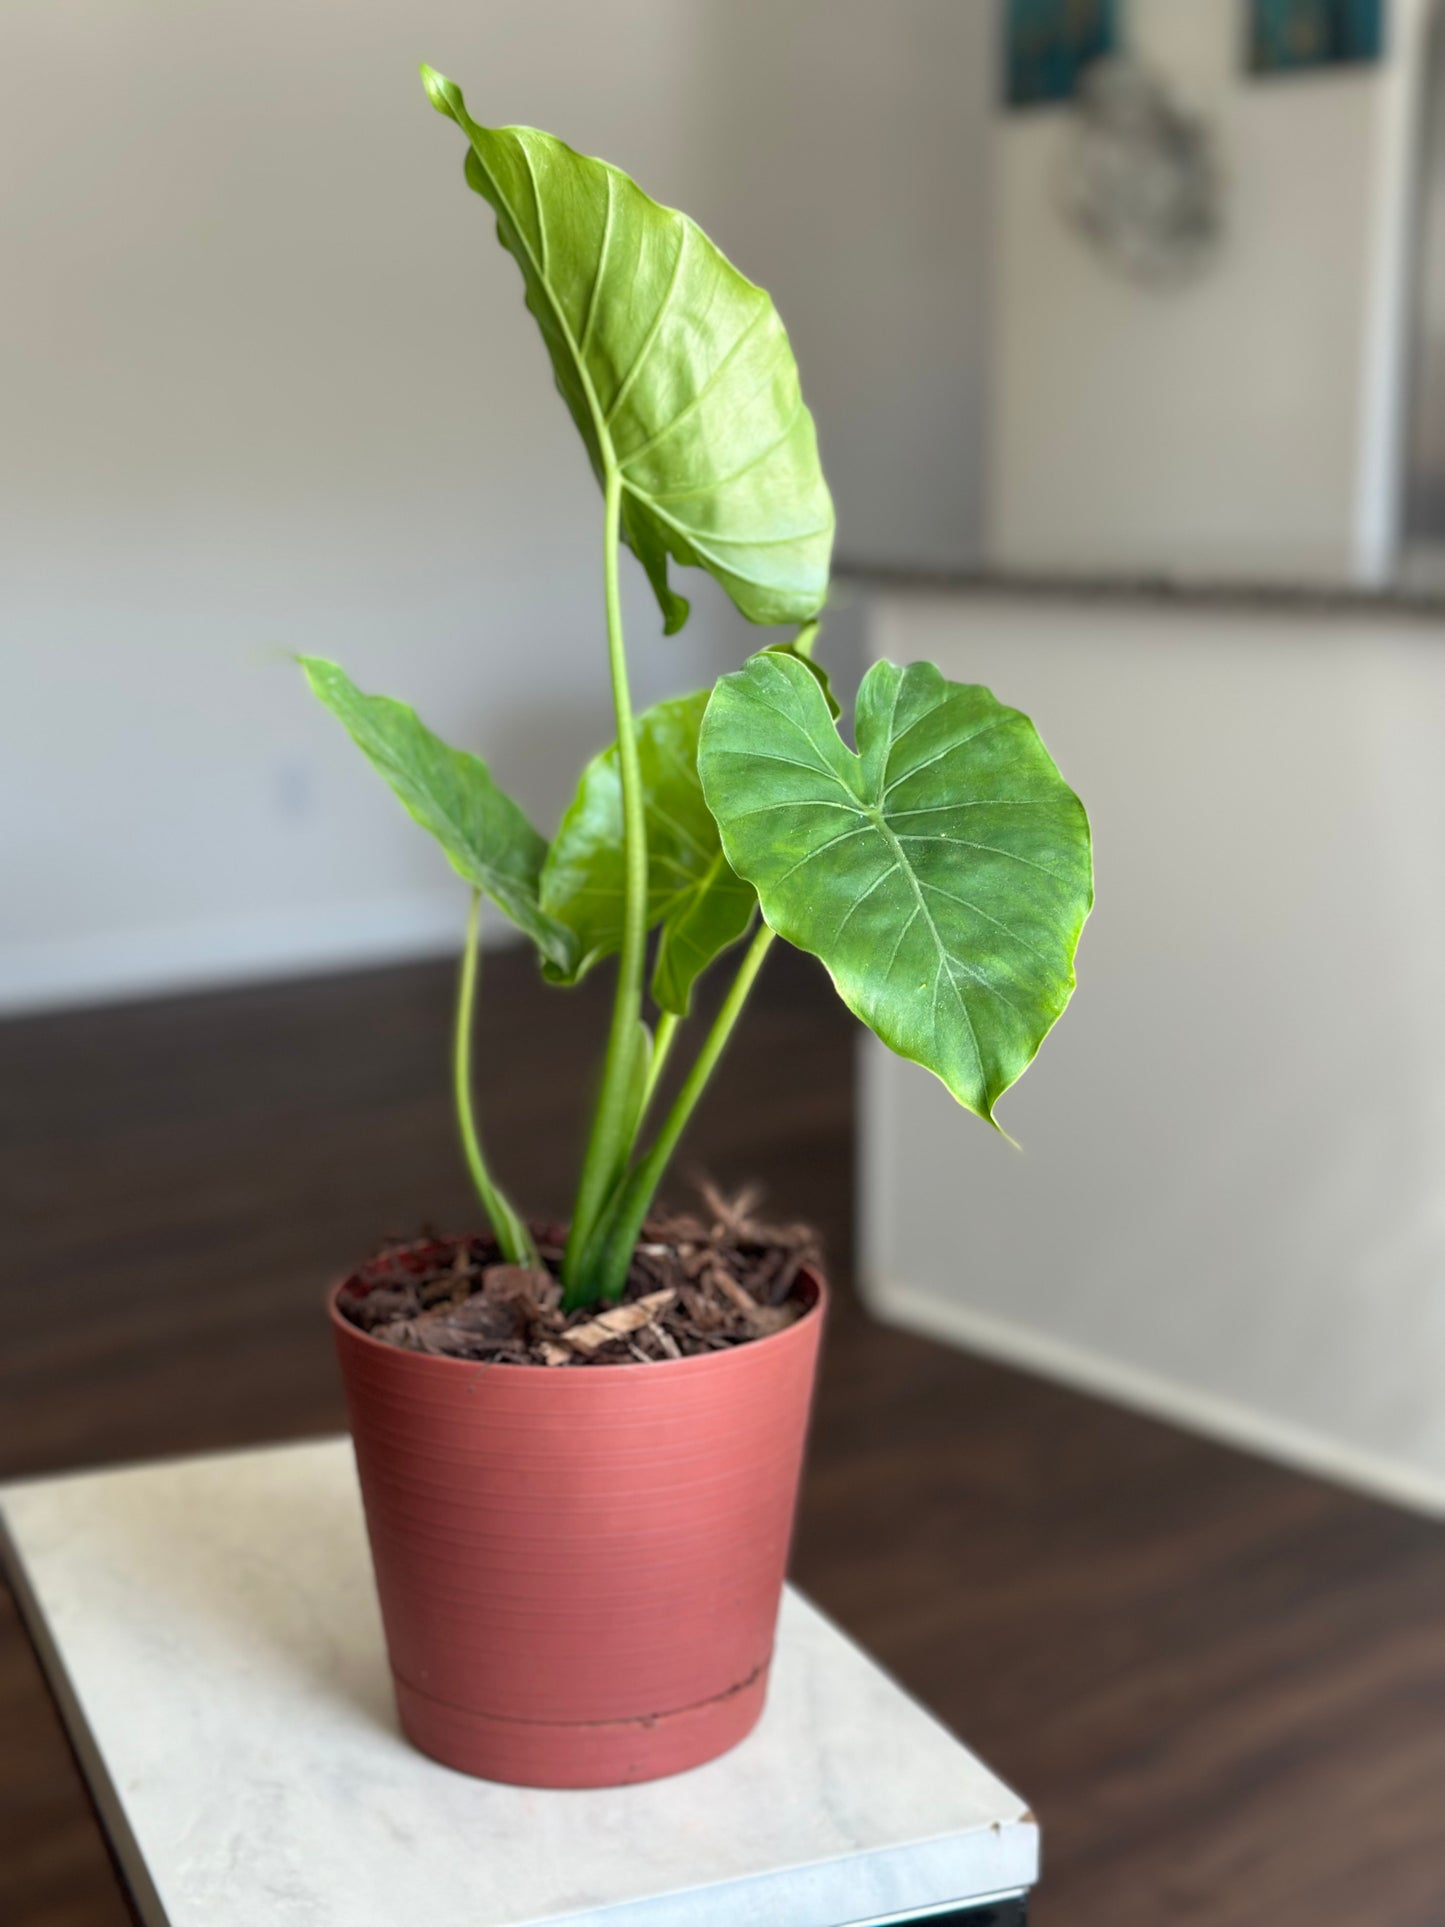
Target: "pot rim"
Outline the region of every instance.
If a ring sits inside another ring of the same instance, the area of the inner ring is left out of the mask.
[[[627,1372],[646,1373],[650,1379],[663,1375],[670,1377],[717,1369],[737,1358],[802,1340],[825,1316],[830,1297],[830,1289],[820,1266],[803,1265],[799,1274],[812,1285],[814,1298],[801,1317],[779,1331],[728,1348],[679,1358],[641,1362],[630,1359],[583,1370],[462,1358],[398,1349],[364,1330],[340,1313],[338,1296],[356,1274],[350,1272],[325,1289],[324,1302],[332,1329],[340,1336],[394,1359],[406,1359],[408,1366],[456,1372],[502,1371],[543,1376],[552,1385],[574,1380],[595,1384],[598,1371],[608,1375]],[[436,1240],[441,1243],[460,1242],[459,1238]]]

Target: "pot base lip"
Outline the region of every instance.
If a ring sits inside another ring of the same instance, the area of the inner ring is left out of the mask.
[[[350,1271],[325,1289],[324,1305],[335,1335],[372,1352],[422,1368],[474,1374],[480,1371],[543,1376],[549,1384],[594,1380],[600,1374],[641,1373],[675,1375],[699,1371],[716,1370],[741,1357],[771,1351],[810,1335],[825,1316],[831,1291],[820,1267],[806,1264],[797,1275],[812,1288],[813,1298],[801,1316],[782,1330],[729,1348],[676,1359],[653,1360],[644,1364],[635,1360],[551,1370],[543,1365],[480,1361],[400,1349],[363,1330],[340,1311],[338,1299],[355,1274]]]
[[[483,1713],[444,1702],[392,1674],[401,1727],[412,1743],[438,1763],[470,1777],[511,1785],[577,1790],[639,1783],[669,1777],[707,1763],[740,1743],[755,1728],[765,1705],[771,1656],[746,1681],[708,1699],[665,1713],[607,1721],[538,1721]]]

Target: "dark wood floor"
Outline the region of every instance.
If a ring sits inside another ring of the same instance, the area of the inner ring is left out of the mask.
[[[1441,1927],[1445,1920],[1445,1530],[922,1340],[873,1326],[851,1298],[852,1030],[811,965],[792,956],[775,962],[687,1154],[728,1183],[765,1173],[778,1210],[814,1218],[826,1232],[841,1300],[830,1338],[794,1569],[804,1587],[1030,1799],[1044,1820],[1046,1856],[1040,1927]],[[5,1249],[0,1287],[0,1476],[332,1431],[342,1412],[318,1305],[322,1285],[381,1232],[471,1222],[445,1095],[449,971],[428,966],[0,1026]],[[120,1927],[127,1917],[65,1744],[12,1611],[0,1592],[0,1921],[7,1927]],[[542,993],[516,953],[490,960],[482,1039],[492,1145],[535,1212],[562,1211],[579,1129],[575,1065],[601,1032],[599,993]]]

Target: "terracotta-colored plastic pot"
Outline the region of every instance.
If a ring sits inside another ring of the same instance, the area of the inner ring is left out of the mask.
[[[400,1718],[414,1744],[451,1767],[488,1779],[553,1788],[610,1785],[661,1777],[705,1762],[743,1739],[762,1710],[791,1532],[826,1295],[821,1277],[805,1275],[813,1306],[783,1332],[725,1351],[660,1363],[554,1368],[465,1362],[401,1350],[361,1332],[330,1302]]]

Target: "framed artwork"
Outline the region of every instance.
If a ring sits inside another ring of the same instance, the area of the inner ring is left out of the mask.
[[[1006,0],[1003,87],[1006,106],[1013,110],[1070,101],[1077,95],[1081,73],[1092,62],[1117,51],[1119,0]]]
[[[1313,69],[1379,62],[1384,53],[1386,0],[1249,0],[1247,66],[1254,75],[1279,75]]]

